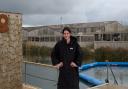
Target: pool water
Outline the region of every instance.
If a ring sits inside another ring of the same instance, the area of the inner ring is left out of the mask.
[[[119,67],[115,66],[110,68],[112,69],[112,70],[117,81],[119,85],[122,85],[127,86],[128,82],[128,67]],[[90,76],[100,80],[104,82],[105,83],[106,78],[107,80],[107,67],[102,67],[104,66],[100,67],[96,67],[88,69],[89,70],[82,71],[82,73],[84,73]],[[115,83],[114,78],[110,69],[109,67],[108,69],[108,77],[109,83],[114,84]]]

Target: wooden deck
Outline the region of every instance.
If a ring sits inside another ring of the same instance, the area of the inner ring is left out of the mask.
[[[128,87],[119,85],[106,84],[104,84],[102,85],[90,88],[87,89],[128,89]]]

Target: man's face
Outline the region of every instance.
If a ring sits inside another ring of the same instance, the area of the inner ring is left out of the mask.
[[[70,39],[71,33],[67,31],[64,31],[63,36],[66,40]]]

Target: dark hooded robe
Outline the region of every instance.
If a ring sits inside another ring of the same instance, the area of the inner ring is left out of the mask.
[[[52,64],[55,65],[61,62],[63,62],[63,68],[62,66],[59,70],[59,77],[57,87],[57,89],[79,89],[79,76],[78,67],[72,67],[70,66],[71,62],[73,62],[78,66],[82,65],[81,64],[81,61],[82,57],[81,50],[76,38],[71,36],[70,38],[70,42],[71,43],[67,44],[65,39],[63,38],[61,41],[57,42],[57,43],[53,49],[52,53],[51,54]]]

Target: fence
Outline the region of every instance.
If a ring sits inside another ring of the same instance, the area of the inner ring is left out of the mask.
[[[58,72],[59,71],[55,68],[49,65],[42,64],[30,62],[24,62],[22,66],[23,80],[24,83],[27,84],[32,85],[38,87],[42,89],[57,89]]]

